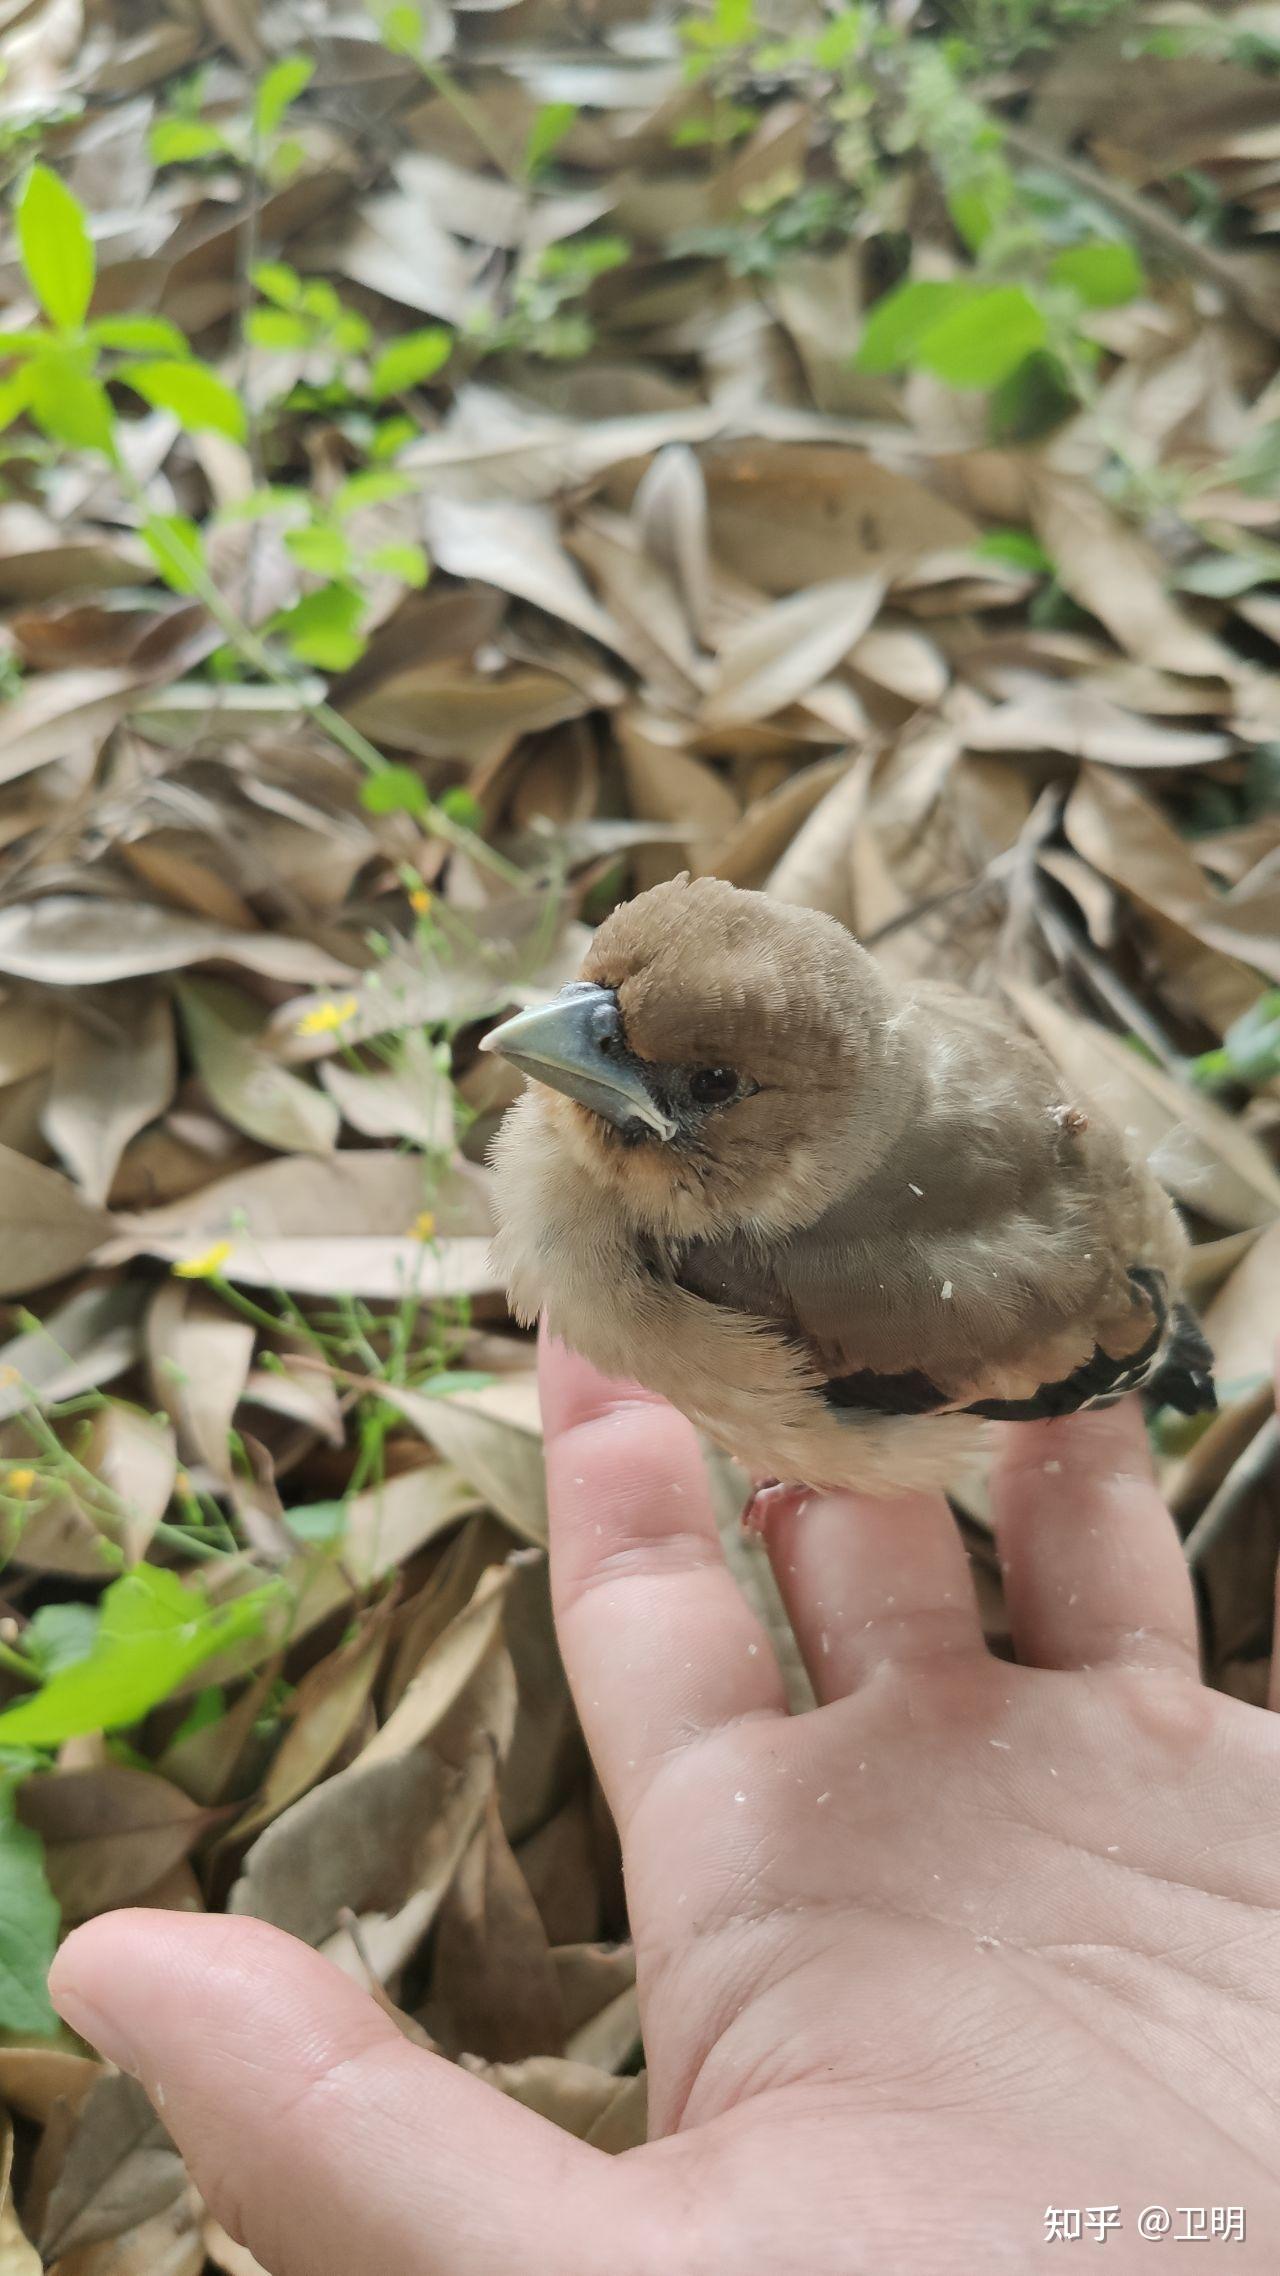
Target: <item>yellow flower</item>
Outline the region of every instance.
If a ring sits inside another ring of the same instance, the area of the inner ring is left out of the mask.
[[[432,896],[428,889],[421,885],[409,893],[409,904],[414,913],[421,917],[429,914],[432,904]]]
[[[188,1473],[183,1468],[176,1471],[174,1483],[176,1492],[183,1496],[189,1496],[192,1491],[191,1481]]]
[[[18,1384],[22,1379],[19,1371],[16,1367],[7,1364],[0,1368],[0,1386],[9,1387]]]
[[[415,1220],[410,1229],[411,1237],[423,1242],[429,1241],[435,1236],[436,1220],[433,1212],[424,1209]]]
[[[176,1262],[171,1266],[174,1276],[191,1280],[212,1278],[219,1274],[232,1253],[231,1240],[223,1239],[213,1243],[206,1251],[196,1257]]]
[[[358,1011],[358,1001],[354,995],[337,1002],[329,1001],[312,1008],[296,1024],[297,1035],[307,1037],[334,1032],[352,1019]]]
[[[8,1472],[5,1482],[6,1491],[18,1497],[25,1497],[35,1483],[37,1474],[33,1467],[18,1467]]]

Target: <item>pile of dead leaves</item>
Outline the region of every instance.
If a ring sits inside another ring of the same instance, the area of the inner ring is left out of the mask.
[[[35,140],[94,220],[98,310],[171,319],[256,412],[251,446],[133,406],[124,467],[10,432],[0,532],[6,713],[0,753],[0,1535],[0,2165],[0,2268],[75,2276],[245,2276],[249,2261],[211,2227],[141,2090],[52,2032],[38,1967],[58,1928],[122,1903],[237,1909],[279,1923],[378,1986],[414,2032],[606,2147],[642,2137],[644,2084],[616,1844],[570,1705],[549,1619],[538,1424],[528,1344],[511,1330],[489,1267],[485,1148],[511,1090],[475,1047],[485,1021],[572,974],[590,923],[621,896],[688,866],[833,912],[900,971],[1005,991],[1070,1077],[1142,1138],[1187,1214],[1224,1403],[1208,1430],[1160,1437],[1166,1482],[1200,1581],[1212,1680],[1263,1696],[1280,1537],[1269,1364],[1280,1321],[1280,506],[1279,9],[1215,10],[1239,35],[1209,55],[1128,51],[1112,26],[1053,36],[993,66],[989,96],[1020,166],[1064,180],[1139,247],[1145,290],[1090,317],[1092,399],[1029,442],[994,442],[985,401],[919,369],[892,383],[853,361],[891,243],[926,277],[953,274],[958,252],[924,152],[898,154],[884,208],[760,271],[737,255],[784,178],[827,180],[827,121],[783,71],[720,143],[675,26],[626,1],[428,7],[416,59],[357,10],[202,0],[21,0],[3,10],[5,163],[16,174]],[[396,396],[398,488],[362,507],[371,558],[430,554],[430,583],[379,570],[349,665],[236,671],[200,597],[168,590],[138,532],[143,508],[203,528],[217,582],[247,623],[268,626],[308,591],[308,568],[271,523],[234,517],[263,482],[330,505],[373,430],[324,346],[245,344],[246,276],[263,259],[330,284],[379,348],[437,323],[457,334],[448,369]],[[273,178],[241,134],[264,70],[302,49],[313,66]],[[547,247],[612,236],[588,288],[546,298]],[[375,799],[325,705],[394,767],[398,796]],[[156,157],[158,119],[224,135],[189,164]],[[14,247],[0,256],[10,330],[34,318]],[[996,1637],[1003,1614],[979,1508],[970,1530]],[[517,159],[555,131],[553,167]],[[129,1657],[144,1599],[151,1659]]]

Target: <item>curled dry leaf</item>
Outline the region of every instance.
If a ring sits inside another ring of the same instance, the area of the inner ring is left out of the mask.
[[[422,1917],[413,1923],[414,1940],[424,1932],[480,1820],[495,1772],[496,1752],[491,1735],[468,1711],[468,1694],[483,1687],[486,1660],[501,1652],[503,1582],[500,1574],[483,1582],[476,1598],[441,1637],[387,1722],[352,1764],[292,1804],[256,1839],[230,1900],[231,1910],[269,1920],[316,1945],[334,1933],[343,1910],[393,1916],[413,1900]],[[510,1741],[510,1708],[502,1716],[502,1746]]]
[[[76,2113],[60,2170],[50,2192],[37,2242],[46,2262],[53,2262],[75,2250],[114,2238],[170,2206],[187,2186],[183,2165],[141,2085],[121,2072],[102,2072]]]
[[[135,1768],[107,1764],[101,1768],[37,1774],[25,1781],[18,1797],[21,1820],[43,1838],[47,1873],[67,1926],[117,1907],[139,1902],[186,1856],[211,1823],[211,1815],[163,1778]]]

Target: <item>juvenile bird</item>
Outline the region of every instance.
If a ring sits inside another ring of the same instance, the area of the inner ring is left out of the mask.
[[[533,1078],[494,1142],[498,1261],[517,1317],[529,1324],[545,1309],[551,1330],[608,1374],[633,1377],[668,1399],[765,1482],[894,1492],[953,1482],[980,1457],[990,1421],[1063,1415],[1143,1386],[1188,1414],[1214,1406],[1211,1352],[1179,1293],[1187,1239],[1157,1180],[1098,1112],[1067,1095],[1052,1061],[997,1008],[940,983],[897,984],[834,919],[714,880],[677,878],[618,908],[596,931],[578,982],[499,1027],[483,1043]]]

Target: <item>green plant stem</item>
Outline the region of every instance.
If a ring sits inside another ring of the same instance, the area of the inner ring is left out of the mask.
[[[216,1561],[241,1553],[238,1549],[230,1550],[206,1541],[179,1526],[162,1521],[154,1529],[152,1540],[156,1543],[197,1561]]]
[[[370,774],[382,771],[387,763],[383,754],[327,701],[309,696],[289,670],[277,660],[266,643],[241,618],[209,576],[202,561],[171,534],[169,542],[194,593],[243,660],[296,701],[299,710]],[[422,819],[430,831],[509,886],[524,891],[528,881],[524,872],[429,800]],[[131,498],[142,514],[149,517],[151,509],[143,488],[121,467],[120,472]]]
[[[29,1685],[38,1685],[40,1678],[38,1670],[26,1656],[5,1642],[0,1641],[0,1665]]]
[[[440,64],[417,57],[419,69],[432,89],[452,110],[503,176],[514,187],[523,189],[527,187],[518,171],[514,169],[493,135],[482,113],[450,73]]]

